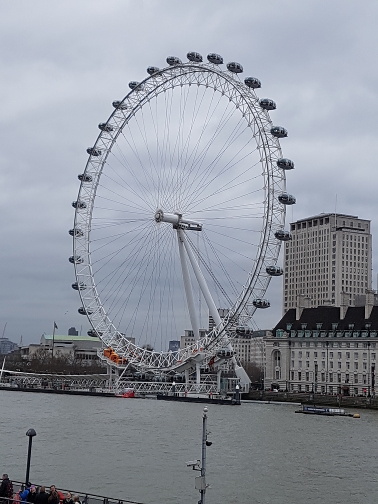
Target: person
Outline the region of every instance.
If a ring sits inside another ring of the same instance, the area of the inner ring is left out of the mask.
[[[66,496],[63,501],[63,504],[74,504],[74,502],[72,498],[72,494],[69,492],[67,492]]]
[[[5,503],[7,499],[12,499],[13,497],[13,485],[7,474],[3,474],[2,479],[2,481],[0,487],[0,501],[4,500]]]
[[[31,484],[28,482],[26,485],[26,487],[23,491],[22,489],[18,492],[19,494],[20,499],[23,504],[26,504],[28,495],[29,495],[30,491]]]
[[[37,495],[36,487],[33,485],[31,485],[29,494],[27,496],[26,500],[28,503],[32,503],[34,504],[36,499]]]
[[[55,485],[51,485],[50,489],[50,493],[48,499],[48,504],[60,504],[60,500],[59,495],[56,489]]]
[[[40,489],[40,490],[35,499],[34,504],[48,504],[48,498],[49,496],[46,491],[45,486],[41,486]]]
[[[81,504],[80,500],[78,495],[75,495],[73,498],[73,500],[74,504]]]

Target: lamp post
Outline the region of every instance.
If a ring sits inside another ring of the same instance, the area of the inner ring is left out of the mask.
[[[36,437],[36,431],[32,428],[28,430],[26,434],[29,438],[28,452],[27,461],[26,476],[25,480],[25,484],[26,486],[29,480],[30,466],[31,457],[32,443],[32,439],[35,435]]]

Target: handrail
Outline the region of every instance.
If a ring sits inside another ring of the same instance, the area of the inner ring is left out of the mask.
[[[69,492],[73,495],[83,496],[82,504],[89,504],[89,499],[94,499],[101,500],[103,504],[115,503],[118,504],[146,504],[141,502],[132,500],[124,499],[119,499],[91,493],[87,492],[65,489],[60,487],[57,489],[63,493]],[[16,480],[12,480],[14,491],[14,495],[21,489],[25,487],[25,483]],[[0,501],[7,502],[10,504],[13,504],[14,498],[1,497]],[[49,485],[44,485],[34,484],[35,487],[39,489],[42,485],[49,489]],[[20,487],[17,489],[14,487]]]

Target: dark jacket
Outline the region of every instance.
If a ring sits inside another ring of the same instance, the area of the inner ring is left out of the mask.
[[[8,479],[10,478],[6,478],[2,480],[0,487],[0,497],[5,497],[12,498],[13,496],[13,487],[12,482]]]
[[[36,497],[34,503],[35,504],[48,504],[48,502],[49,494],[45,492],[39,492]]]
[[[60,504],[60,500],[59,495],[57,491],[53,491],[55,492],[50,493],[48,497],[48,504]]]

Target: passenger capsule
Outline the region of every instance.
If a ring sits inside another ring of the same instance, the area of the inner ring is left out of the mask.
[[[126,110],[128,107],[128,105],[122,101],[116,100],[117,101],[113,101],[112,104],[114,108],[122,110]]]
[[[78,309],[78,313],[82,315],[90,315],[94,312],[92,310],[84,308],[85,307],[81,307]]]
[[[114,127],[107,123],[100,123],[98,126],[98,128],[102,131],[106,132],[110,132],[113,131]]]
[[[150,75],[152,75],[158,72],[159,72],[160,69],[157,67],[153,66],[149,66],[147,69],[147,73]]]
[[[266,98],[264,98],[259,101],[261,108],[262,108],[266,110],[275,110],[276,108],[276,104],[273,100]]]
[[[83,182],[92,182],[93,179],[91,175],[87,174],[83,173],[85,174],[80,174],[78,175],[78,179]]]
[[[278,198],[279,202],[285,205],[292,205],[296,203],[296,199],[295,197],[291,195],[286,193],[282,193],[282,194],[278,196]]]
[[[236,327],[236,330],[235,330],[238,335],[247,335],[251,334],[252,330],[247,326],[240,326]]]
[[[247,77],[244,79],[244,83],[249,87],[254,89],[259,88],[261,88],[261,82],[259,79],[252,77]]]
[[[97,157],[101,155],[101,150],[97,149],[93,147],[89,148],[86,149],[88,150],[86,150],[89,155]]]
[[[72,284],[72,288],[75,290],[85,290],[87,287],[85,283],[83,282],[76,282]]]
[[[265,309],[270,307],[270,303],[268,300],[264,299],[256,298],[258,299],[253,300],[253,305],[257,308]]]
[[[74,228],[69,230],[69,234],[74,237],[82,237],[84,234],[82,230],[78,228]]]
[[[87,333],[88,336],[93,337],[98,337],[102,336],[103,333],[98,331],[88,330]]]
[[[139,91],[143,90],[143,85],[141,85],[141,83],[137,81],[133,81],[129,82],[129,88],[133,90],[137,88],[137,91]]]
[[[228,70],[233,73],[242,73],[243,71],[243,66],[239,63],[235,62],[231,62],[226,65]]]
[[[294,168],[294,163],[292,160],[285,158],[281,158],[277,160],[277,166],[282,169],[287,170],[295,169]]]
[[[275,236],[278,240],[283,241],[289,241],[293,238],[292,237],[289,231],[286,231],[281,229],[276,232],[275,231]]]
[[[169,56],[166,58],[166,62],[171,66],[182,64],[182,61],[177,57],[173,56]]]
[[[223,58],[219,54],[213,53],[209,53],[207,56],[208,61],[211,63],[218,65],[223,64]]]
[[[216,353],[219,358],[222,358],[227,359],[233,357],[234,353],[233,351],[228,348],[220,348],[222,349],[218,349]]]
[[[273,136],[279,138],[287,137],[288,135],[288,133],[286,129],[280,126],[273,126],[270,131]]]
[[[85,209],[87,205],[86,204],[84,201],[78,200],[73,202],[72,201],[72,205],[74,208],[81,209]]]
[[[202,55],[197,52],[190,52],[186,54],[189,61],[195,62],[199,63],[203,61]]]
[[[81,256],[77,255],[73,256],[70,256],[69,258],[69,262],[73,264],[81,264],[85,261],[84,260]]]
[[[283,269],[279,267],[275,266],[267,266],[266,268],[266,272],[271,276],[282,276],[283,274]]]

